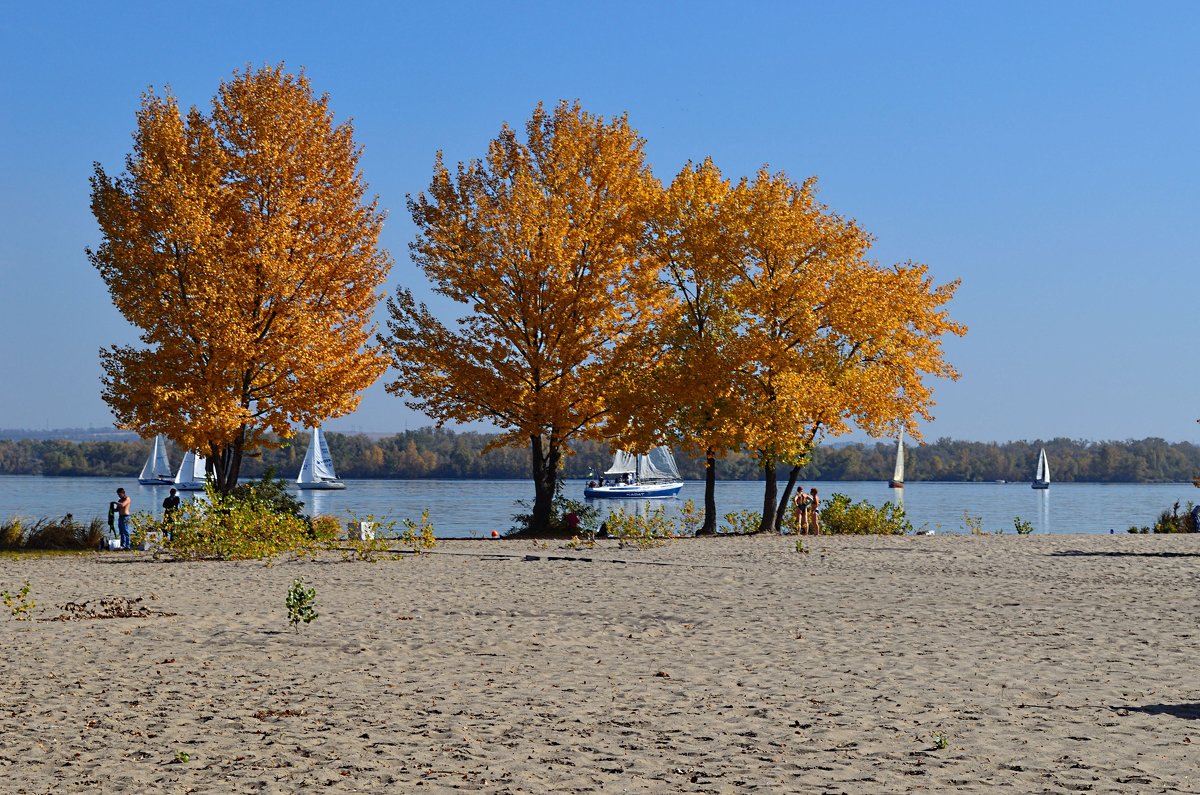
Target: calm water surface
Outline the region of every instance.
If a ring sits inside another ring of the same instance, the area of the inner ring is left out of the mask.
[[[903,489],[903,505],[914,526],[939,533],[966,532],[964,513],[981,518],[984,530],[1012,533],[1015,516],[1031,522],[1038,533],[1123,533],[1132,525],[1152,525],[1158,514],[1178,500],[1183,508],[1190,501],[1200,501],[1200,489],[1188,484],[1054,484],[1048,491],[1034,491],[1028,483],[978,484],[916,482]],[[309,513],[338,515],[347,519],[371,515],[393,520],[418,519],[426,509],[439,538],[487,537],[493,529],[503,533],[511,527],[513,515],[527,510],[518,501],[532,502],[532,483],[523,480],[363,480],[349,481],[347,490],[336,492],[302,492]],[[158,514],[170,487],[138,485],[133,478],[82,478],[26,476],[0,476],[0,521],[18,516],[30,519],[60,517],[69,512],[81,521],[104,516],[118,486],[129,491],[135,511],[151,510]],[[722,481],[716,487],[718,513],[762,510],[762,482]],[[897,498],[884,482],[807,482],[805,488],[816,487],[824,501],[836,492],[845,494],[855,501],[865,499],[877,505]],[[678,499],[642,500],[598,500],[592,503],[605,512],[619,508],[628,512],[643,511],[650,502],[675,514],[686,499],[703,504],[703,482],[687,482]],[[566,481],[565,495],[581,499],[584,480]]]

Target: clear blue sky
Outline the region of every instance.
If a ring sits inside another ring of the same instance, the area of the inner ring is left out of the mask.
[[[102,426],[112,421],[99,395],[98,348],[136,340],[83,253],[98,241],[86,182],[96,160],[112,174],[121,171],[142,90],[169,85],[185,105],[207,106],[219,82],[243,66],[281,62],[304,69],[341,118],[353,117],[365,178],[390,212],[383,242],[397,261],[389,283],[425,287],[406,254],[413,230],[403,200],[427,186],[436,149],[452,162],[480,156],[503,122],[521,126],[536,103],[578,98],[591,113],[629,113],[658,177],[668,182],[687,160],[711,155],[729,177],[751,174],[763,162],[798,179],[819,177],[822,201],[875,234],[878,261],[925,261],[938,281],[963,280],[951,313],[971,330],[945,347],[963,379],[936,384],[937,416],[925,436],[988,440],[1051,438],[1200,440],[1200,365],[1196,360],[1200,306],[1196,263],[1200,231],[1200,4],[1189,2],[505,3],[199,2],[8,3],[0,31],[0,267],[5,285],[0,294],[0,427]],[[357,414],[328,424],[332,430],[396,431],[428,424],[380,385],[368,391]]]

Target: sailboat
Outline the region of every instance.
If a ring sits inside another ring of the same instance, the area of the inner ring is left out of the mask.
[[[206,458],[191,451],[187,451],[175,476],[173,482],[174,487],[179,491],[197,491],[204,490],[206,485]]]
[[[889,487],[896,489],[904,489],[904,459],[903,436],[903,431],[901,431],[897,441],[896,458],[893,477],[889,482]]]
[[[1035,489],[1048,489],[1050,485],[1050,474],[1047,456],[1044,448],[1041,448],[1039,455],[1035,477],[1031,485]]]
[[[297,489],[344,489],[347,485],[337,477],[327,443],[319,427],[314,427],[307,452],[296,481]]]
[[[589,481],[584,491],[585,498],[643,498],[668,497],[677,495],[683,484],[670,448],[659,446],[644,454],[634,454],[624,451],[617,451],[614,455],[613,465],[602,474],[613,479],[606,483],[604,476],[597,481]]]
[[[175,480],[168,460],[166,440],[159,434],[154,439],[151,450],[138,478],[138,482],[143,485],[153,485],[172,484]]]

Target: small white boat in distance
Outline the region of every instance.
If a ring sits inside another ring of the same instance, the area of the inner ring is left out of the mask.
[[[633,454],[623,451],[616,451],[612,466],[603,473],[612,479],[608,483],[603,476],[598,481],[589,481],[584,491],[584,498],[648,498],[676,496],[683,484],[670,448],[660,446],[645,454]]]
[[[174,484],[174,478],[167,454],[167,446],[166,441],[161,434],[155,437],[148,457],[138,479],[139,484],[146,485],[153,485]]]
[[[901,430],[897,441],[896,458],[893,477],[889,482],[889,488],[901,489],[904,488],[904,459],[903,436],[903,430]]]
[[[173,481],[174,487],[179,491],[200,491],[205,489],[206,483],[206,458],[191,451],[187,451]]]
[[[1042,448],[1039,454],[1035,477],[1031,485],[1033,489],[1048,489],[1050,485],[1050,473],[1046,451]]]
[[[346,488],[346,484],[337,477],[327,443],[320,429],[314,426],[307,452],[296,481],[297,489],[321,489],[330,490]]]

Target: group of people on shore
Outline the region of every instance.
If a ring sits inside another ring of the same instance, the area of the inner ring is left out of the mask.
[[[129,528],[132,500],[124,488],[116,488],[117,500],[110,503],[109,510],[109,527],[117,531],[120,549],[131,550],[131,540]],[[168,533],[175,513],[179,509],[181,501],[175,488],[171,488],[169,495],[163,502],[163,524]],[[116,520],[116,527],[112,528],[114,516]]]
[[[817,489],[813,487],[807,494],[802,487],[798,487],[793,500],[795,522],[794,529],[796,533],[804,535],[819,535],[821,531],[819,510],[820,502]]]

